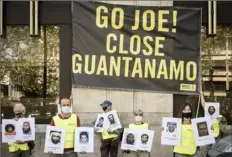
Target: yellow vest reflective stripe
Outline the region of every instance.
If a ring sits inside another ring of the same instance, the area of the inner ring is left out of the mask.
[[[70,118],[66,119],[61,119],[58,115],[53,118],[55,125],[55,126],[64,128],[65,130],[65,143],[64,148],[74,148],[74,137],[75,139],[74,135],[75,129],[77,126],[77,116],[74,114],[72,114]]]
[[[220,129],[219,122],[217,121],[212,123],[214,131],[213,129],[213,133],[214,137],[218,137],[220,133]]]
[[[137,125],[133,123],[131,124],[129,124],[129,128],[132,129],[149,129],[149,124],[148,123],[144,123],[140,125]]]
[[[23,144],[18,144],[13,142],[9,142],[8,144],[9,146],[9,152],[15,152],[19,150],[23,150],[24,151],[29,150],[28,144],[27,143]]]
[[[191,124],[187,125],[183,125],[182,123],[181,136],[181,142],[180,146],[175,146],[174,148],[174,152],[176,153],[188,155],[194,155],[196,152],[196,147],[194,135],[194,132]]]

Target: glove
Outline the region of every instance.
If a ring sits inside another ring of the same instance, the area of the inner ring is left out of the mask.
[[[85,153],[87,152],[84,151],[80,152],[80,154],[87,154]]]
[[[130,152],[130,150],[123,150],[123,153],[125,153],[129,154]]]

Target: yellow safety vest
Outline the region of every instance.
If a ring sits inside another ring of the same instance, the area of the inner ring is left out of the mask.
[[[218,121],[212,123],[214,131],[213,129],[213,133],[214,137],[218,137],[220,133],[220,126]]]
[[[28,144],[27,143],[23,144],[19,144],[12,142],[10,142],[8,143],[9,147],[9,152],[15,152],[19,150],[25,151],[29,150]]]
[[[71,117],[67,119],[61,119],[58,115],[53,118],[55,125],[55,126],[64,128],[65,130],[65,141],[64,148],[74,148],[74,140],[75,136],[74,135],[75,129],[77,126],[77,116],[75,114],[71,114]]]
[[[108,133],[108,128],[105,128],[104,126],[102,133],[102,138],[103,140],[115,138],[119,136],[118,134],[112,133]],[[118,113],[119,118],[121,123],[122,123],[122,118],[121,114]]]
[[[118,134],[112,133],[108,133],[108,128],[104,128],[102,134],[102,139],[104,140],[118,137]]]
[[[149,124],[148,123],[144,123],[140,125],[137,125],[133,123],[131,124],[129,124],[129,128],[132,129],[149,129]]]
[[[187,155],[194,155],[196,152],[196,147],[194,135],[194,132],[191,124],[182,124],[181,133],[181,142],[180,146],[175,146],[173,151],[176,153]]]

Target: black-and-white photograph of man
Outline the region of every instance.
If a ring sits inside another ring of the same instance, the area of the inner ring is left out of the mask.
[[[61,141],[61,132],[57,131],[50,131],[50,140],[52,144],[56,145],[60,143]]]
[[[79,136],[80,141],[78,141],[82,144],[88,144],[89,140],[89,133],[87,132],[80,132],[80,138]]]
[[[64,149],[65,143],[64,138],[65,140],[65,129],[60,127],[61,128],[59,128],[55,126],[47,126],[46,133],[45,143],[44,148],[44,152],[47,153],[60,154],[64,154]]]
[[[217,121],[218,116],[219,118],[220,112],[220,103],[216,102],[205,102],[205,106],[204,109],[205,113],[205,117],[210,117],[212,121]]]
[[[120,124],[119,114],[115,111],[117,110],[113,110],[111,111],[110,111],[105,114],[104,125],[106,125],[111,132],[117,130],[117,129],[121,129],[122,127],[121,122]]]
[[[104,117],[100,117],[98,122],[96,126],[97,127],[102,128],[104,123]]]
[[[213,132],[213,130],[211,128],[212,124],[212,120],[211,117],[200,117],[198,118],[192,119],[192,123],[195,139],[194,137],[196,146],[205,146],[210,144],[214,144],[216,142],[215,139]]]
[[[31,135],[31,126],[29,121],[25,121],[24,123],[23,121],[23,128],[22,126],[23,134],[26,135]]]
[[[75,139],[74,152],[93,152],[94,150],[94,128],[90,127],[79,127],[75,128]]]
[[[131,133],[129,133],[126,137],[126,144],[130,145],[134,145],[135,143],[135,135]]]
[[[116,122],[113,114],[109,114],[108,117],[108,119],[110,123],[110,125],[112,125],[116,124]]]
[[[212,116],[215,112],[216,110],[214,106],[209,106],[208,109],[209,116],[210,114]]]
[[[141,143],[143,144],[147,144],[148,140],[149,140],[149,136],[146,134],[142,134],[141,137]]]
[[[201,122],[197,123],[197,126],[199,137],[208,136],[209,134],[207,124],[207,122]]]

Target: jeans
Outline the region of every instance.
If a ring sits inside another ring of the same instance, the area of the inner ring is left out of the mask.
[[[118,147],[120,142],[119,139],[114,139],[116,140],[111,139],[107,139],[105,140],[101,140],[101,145],[100,149],[101,153],[101,157],[109,157],[110,154],[110,157],[117,157],[118,153]]]

